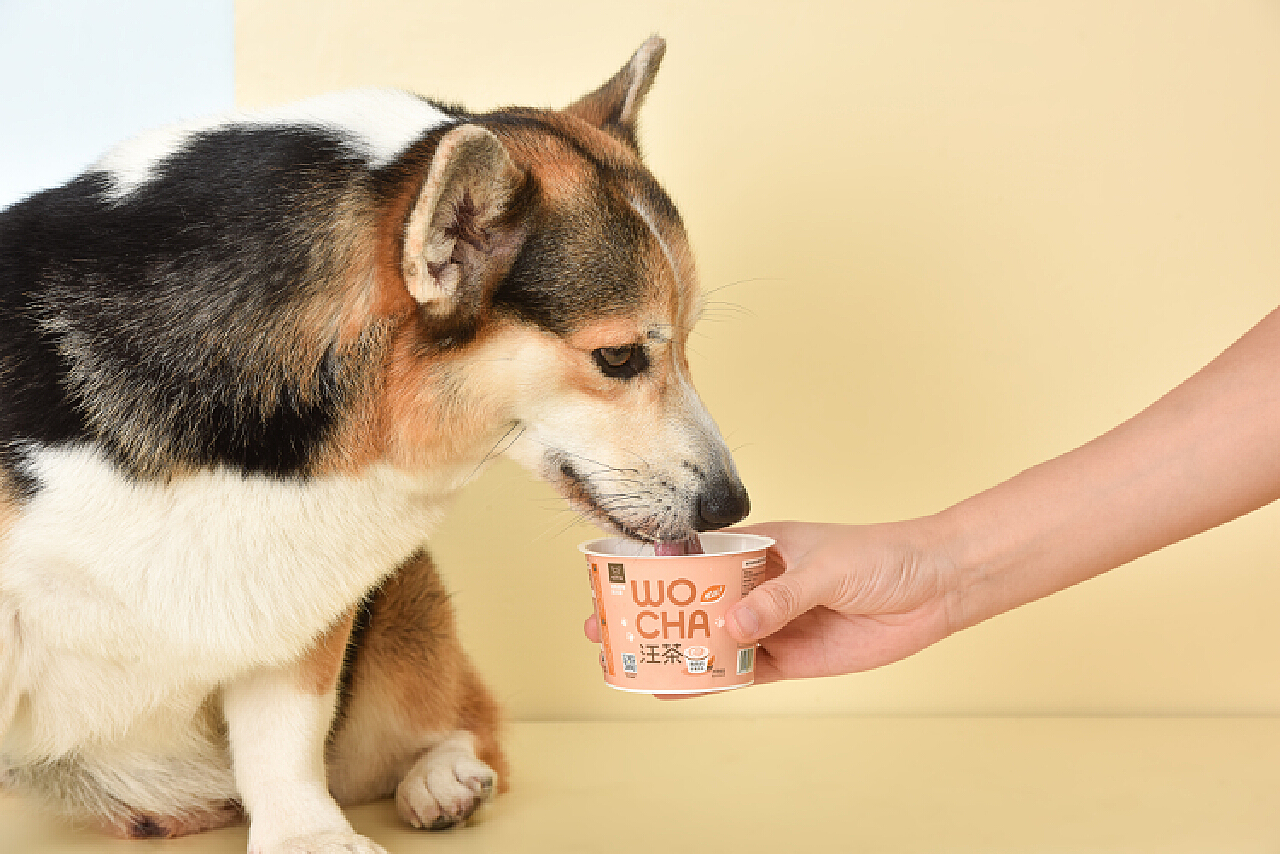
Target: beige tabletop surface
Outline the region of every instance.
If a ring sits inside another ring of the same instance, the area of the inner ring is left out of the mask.
[[[400,825],[390,802],[350,810],[354,826],[396,854],[416,852],[707,852],[1162,852],[1280,852],[1280,718],[1151,719],[1147,718],[782,718],[667,722],[516,723],[509,728],[513,790],[480,812],[469,826],[443,833],[417,832]],[[0,853],[65,854],[76,852],[217,854],[245,851],[246,833],[242,827],[174,841],[118,842],[59,824],[11,796],[0,798]]]

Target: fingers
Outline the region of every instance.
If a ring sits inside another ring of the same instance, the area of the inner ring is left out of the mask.
[[[764,645],[757,646],[757,651],[755,661],[753,685],[757,686],[777,681],[786,678],[783,674],[773,655]]]
[[[726,616],[726,627],[736,640],[743,643],[769,636],[782,628],[790,622],[818,605],[832,602],[839,583],[838,579],[829,579],[815,571],[793,569],[759,585],[749,595],[729,609]]]
[[[589,640],[595,643],[600,643],[601,639],[599,630],[599,626],[595,614],[587,618],[584,624],[584,633]]]

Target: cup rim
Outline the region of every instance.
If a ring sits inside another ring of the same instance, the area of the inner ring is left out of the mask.
[[[627,543],[631,550],[652,549],[652,544],[644,543],[619,536],[600,537],[580,543],[578,547],[579,551],[585,555],[604,558],[619,558],[627,560],[678,560],[711,559],[763,551],[774,545],[776,541],[772,538],[755,534],[729,531],[700,532],[699,537],[704,543],[709,539],[713,541],[731,538],[739,541],[745,547],[698,554],[684,555],[626,554],[615,551],[606,551],[607,544],[618,543]]]

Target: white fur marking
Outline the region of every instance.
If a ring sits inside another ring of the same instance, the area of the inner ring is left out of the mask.
[[[679,269],[670,246],[657,227],[655,220],[650,211],[643,204],[633,197],[629,197],[628,201],[647,226],[659,245],[670,268],[673,280],[678,288],[684,289],[680,280]],[[704,298],[700,291],[695,291],[695,305],[688,315],[696,321],[702,313]],[[671,328],[668,326],[661,330],[650,331],[650,335],[657,334],[664,343],[671,340]]]
[[[183,148],[191,137],[203,131],[214,130],[226,121],[222,118],[212,117],[164,127],[144,132],[113,147],[89,167],[88,171],[106,173],[111,183],[108,195],[110,200],[117,201],[153,178],[155,168],[166,159]]]
[[[249,123],[260,125],[290,125],[297,124],[321,127],[354,137],[362,154],[368,158],[370,166],[376,168],[390,163],[412,143],[430,129],[451,121],[450,117],[428,102],[402,90],[367,88],[327,94],[249,115]]]
[[[44,486],[15,522],[0,561],[0,618],[22,615],[17,689],[25,693],[5,746],[16,762],[64,755],[86,743],[147,739],[149,747],[182,742],[205,697],[216,687],[256,667],[280,665],[297,658],[371,587],[420,546],[441,514],[443,499],[475,466],[461,465],[440,483],[427,483],[379,466],[361,478],[336,477],[287,482],[218,470],[176,479],[166,485],[130,482],[94,450],[82,448],[33,451],[31,470]]]
[[[349,823],[327,790],[323,750],[334,709],[333,692],[318,696],[299,689],[297,675],[288,668],[259,672],[229,685],[224,694],[224,708],[228,725],[237,787],[250,818],[250,850],[266,853],[289,850],[292,839],[315,834],[354,837]]]
[[[422,99],[402,90],[369,88],[333,93],[255,112],[234,112],[148,131],[113,148],[91,166],[89,171],[106,173],[110,180],[109,200],[118,201],[155,178],[157,167],[168,158],[180,152],[200,133],[236,127],[284,127],[295,125],[319,128],[337,133],[374,168],[390,163],[428,130],[450,121],[450,117]]]
[[[679,285],[678,267],[676,263],[672,252],[667,242],[661,234],[656,225],[654,218],[644,205],[634,198],[627,199],[632,207],[644,222],[658,243],[671,270],[673,280]]]

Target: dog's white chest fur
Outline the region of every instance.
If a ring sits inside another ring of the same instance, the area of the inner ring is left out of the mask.
[[[440,493],[400,473],[378,468],[362,476],[285,481],[224,471],[204,472],[162,485],[127,481],[94,450],[61,448],[35,453],[33,472],[44,486],[14,526],[0,561],[0,596],[21,637],[16,680],[25,697],[6,749],[57,756],[89,740],[119,738],[153,710],[194,710],[211,690],[249,668],[294,661],[366,591],[421,544],[440,513]]]

